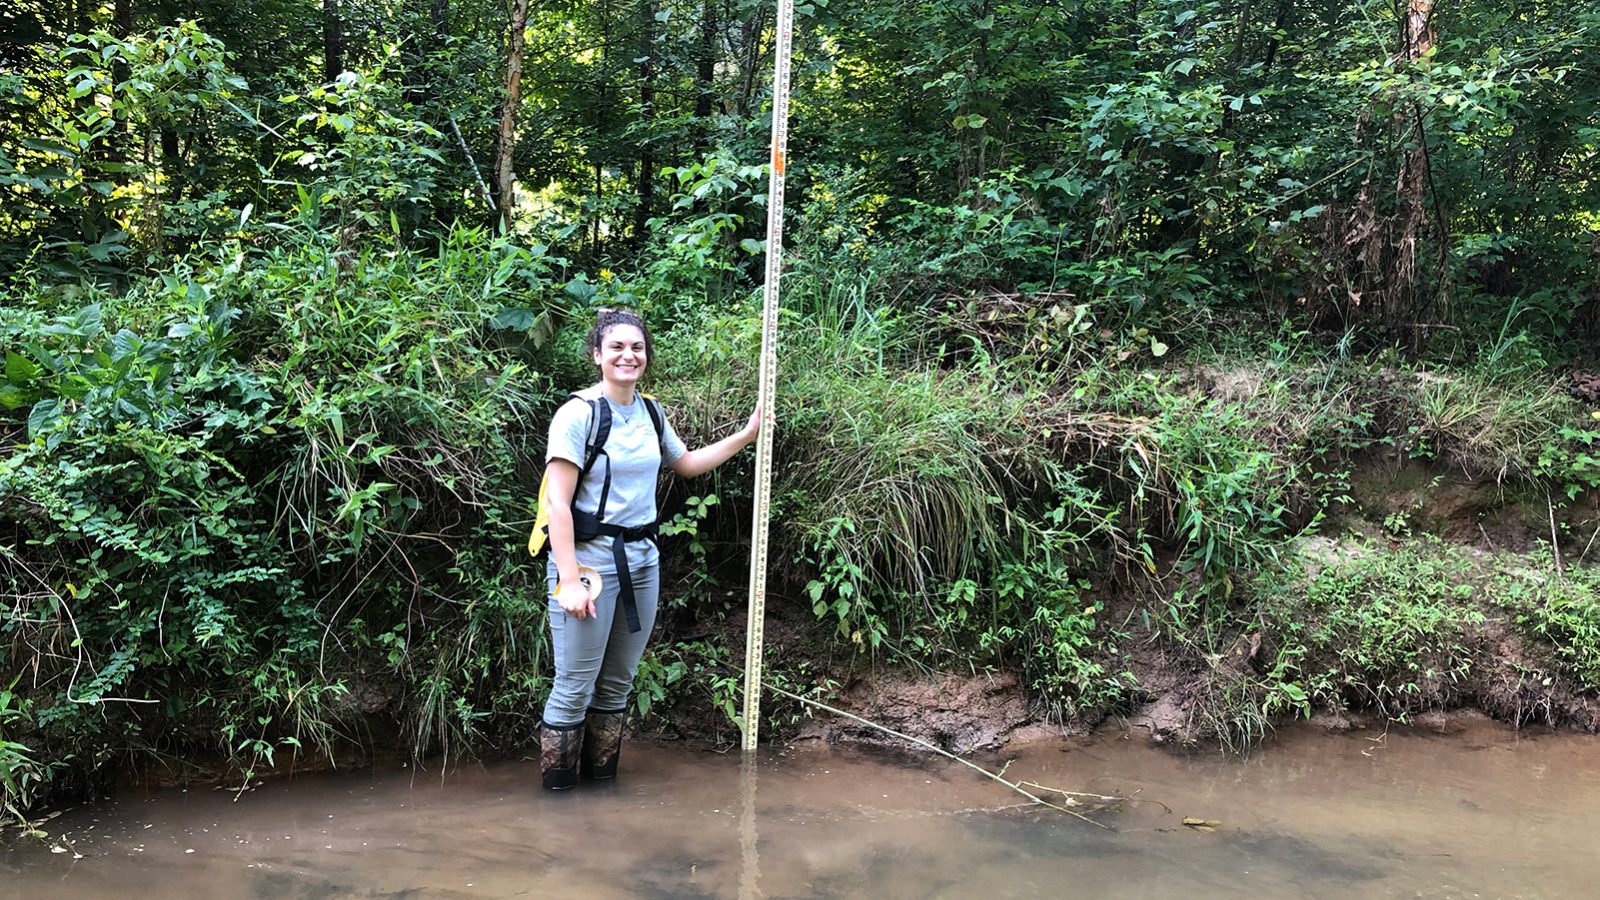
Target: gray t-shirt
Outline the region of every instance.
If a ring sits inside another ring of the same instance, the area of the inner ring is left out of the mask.
[[[656,491],[660,469],[682,457],[688,451],[668,421],[664,421],[659,441],[644,401],[636,395],[633,403],[620,405],[606,399],[612,410],[611,430],[604,445],[605,455],[599,457],[576,491],[575,501],[579,509],[594,511],[598,506],[609,457],[611,480],[604,522],[636,527],[657,520]],[[563,458],[582,468],[585,447],[590,431],[590,404],[571,399],[560,407],[551,421],[545,462]],[[616,572],[611,536],[602,536],[595,540],[576,544],[577,561],[604,574]],[[635,570],[659,563],[659,554],[652,541],[636,541],[625,544],[629,568]],[[577,397],[587,400],[605,398],[600,385],[577,391]],[[556,573],[553,553],[547,566],[552,576]]]

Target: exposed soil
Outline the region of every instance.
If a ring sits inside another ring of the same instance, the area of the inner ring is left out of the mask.
[[[1421,676],[1416,680],[1417,695],[1413,702],[1426,706],[1425,711],[1405,717],[1405,723],[1445,733],[1453,730],[1458,719],[1488,717],[1518,726],[1539,724],[1600,733],[1600,703],[1567,677],[1555,671],[1541,653],[1527,646],[1500,622],[1490,622],[1475,633],[1469,649],[1475,661],[1467,680],[1457,685],[1444,677]],[[1229,667],[1224,665],[1165,690],[1129,718],[1130,730],[1154,742],[1189,747],[1215,740],[1204,719],[1205,705],[1212,701],[1214,685],[1229,678]],[[1330,731],[1339,732],[1386,723],[1386,715],[1374,709],[1323,709],[1310,722]],[[1171,680],[1170,673],[1152,673]]]
[[[1451,542],[1489,550],[1528,551],[1551,542],[1553,533],[1568,553],[1581,553],[1600,524],[1600,493],[1592,491],[1574,500],[1465,476],[1460,472],[1390,452],[1375,458],[1352,473],[1352,497],[1356,503],[1349,524],[1360,528],[1363,522],[1394,534],[1432,534]]]
[[[1600,703],[1553,666],[1545,654],[1530,647],[1501,623],[1491,620],[1477,633],[1478,664],[1465,691],[1462,705],[1476,707],[1492,717],[1519,726],[1534,723],[1571,727],[1600,734]]]
[[[1271,634],[1241,633],[1227,652],[1211,655],[1146,634],[1123,642],[1111,664],[1132,674],[1137,702],[1131,709],[1094,711],[1062,723],[1045,719],[1013,673],[929,673],[884,669],[850,675],[829,704],[952,752],[994,749],[1005,744],[1085,732],[1112,715],[1133,735],[1174,747],[1217,745],[1216,722],[1207,717],[1225,703],[1229,688],[1246,688],[1250,675],[1263,675],[1266,658],[1276,651]],[[1328,534],[1353,533],[1395,540],[1427,532],[1464,547],[1488,566],[1496,553],[1532,551],[1549,545],[1552,521],[1566,560],[1579,558],[1600,521],[1600,494],[1592,493],[1567,504],[1515,492],[1416,461],[1389,455],[1375,458],[1353,475],[1352,503],[1335,526],[1301,540],[1301,550],[1313,577],[1319,568],[1373,549],[1372,541],[1347,542]],[[1421,672],[1409,686],[1407,723],[1443,733],[1485,716],[1517,726],[1536,724],[1600,733],[1600,699],[1574,681],[1548,649],[1526,641],[1509,626],[1504,611],[1486,610],[1486,621],[1468,632],[1462,650],[1472,663],[1465,679]],[[867,726],[819,713],[789,738],[795,740],[902,745],[906,743]],[[1382,708],[1317,709],[1310,721],[1331,732],[1382,726],[1388,721]],[[1107,598],[1106,621],[1129,625],[1160,599],[1124,591]],[[1253,389],[1247,378],[1217,379],[1218,388],[1247,393]],[[1449,670],[1443,659],[1428,661],[1439,674]]]
[[[923,675],[894,670],[872,677],[859,677],[831,704],[950,752],[959,754],[998,748],[1015,739],[1037,739],[1066,734],[1066,729],[1036,721],[1030,714],[1018,677],[1011,673]],[[836,717],[817,717],[802,727],[795,740],[845,741],[901,747],[905,743],[875,728]]]
[[[999,749],[1012,741],[1023,743],[1084,733],[1096,725],[1102,714],[1053,724],[1034,715],[1018,677],[1009,673],[927,675],[896,669],[858,677],[829,704],[954,753]],[[1600,702],[1554,668],[1538,650],[1528,647],[1502,623],[1491,621],[1473,633],[1469,649],[1476,661],[1467,680],[1456,685],[1443,677],[1419,677],[1417,700],[1425,710],[1406,717],[1406,724],[1449,734],[1468,722],[1486,717],[1519,726],[1539,724],[1600,733]],[[1215,703],[1218,686],[1259,666],[1263,637],[1258,633],[1243,636],[1230,652],[1210,661],[1172,646],[1147,646],[1122,658],[1148,700],[1119,718],[1128,734],[1182,749],[1217,743],[1206,719],[1207,705]],[[820,713],[790,738],[796,741],[846,742],[905,747],[907,743],[874,728]],[[1380,710],[1339,708],[1321,710],[1310,722],[1330,732],[1384,726],[1388,720]]]

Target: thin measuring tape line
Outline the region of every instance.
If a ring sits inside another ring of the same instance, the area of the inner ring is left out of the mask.
[[[757,444],[755,503],[747,617],[746,667],[742,749],[747,752],[756,750],[759,733],[764,643],[764,625],[775,395],[779,284],[782,266],[782,237],[790,62],[792,40],[793,0],[778,0],[777,43],[775,50],[771,160],[769,183],[766,266],[763,299],[763,323],[758,398],[764,417]]]

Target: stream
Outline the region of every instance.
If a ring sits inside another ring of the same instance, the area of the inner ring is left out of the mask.
[[[1306,725],[1287,728],[1246,759],[1209,752],[1180,756],[1115,733],[1012,748],[986,764],[1008,764],[1007,778],[1131,799],[1094,817],[1104,828],[1034,805],[995,782],[941,757],[807,746],[767,752],[746,768],[737,753],[637,742],[625,744],[620,781],[553,795],[540,790],[535,759],[463,765],[446,774],[396,767],[283,778],[244,793],[200,788],[148,791],[74,809],[44,824],[49,842],[10,838],[0,850],[0,898],[325,898],[332,897],[789,898],[1071,897],[1580,898],[1600,895],[1592,865],[1600,821],[1600,740],[1578,734],[1512,730],[1489,722],[1467,722],[1448,734],[1398,729],[1329,734]],[[1216,821],[1214,831],[1184,826],[1185,818]]]

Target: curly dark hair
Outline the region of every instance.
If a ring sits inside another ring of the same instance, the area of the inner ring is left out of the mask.
[[[596,322],[588,334],[587,345],[591,351],[599,349],[607,332],[613,327],[619,325],[630,325],[638,328],[643,335],[648,366],[653,368],[656,360],[651,332],[640,316],[631,310],[619,308],[603,308],[598,311]]]

